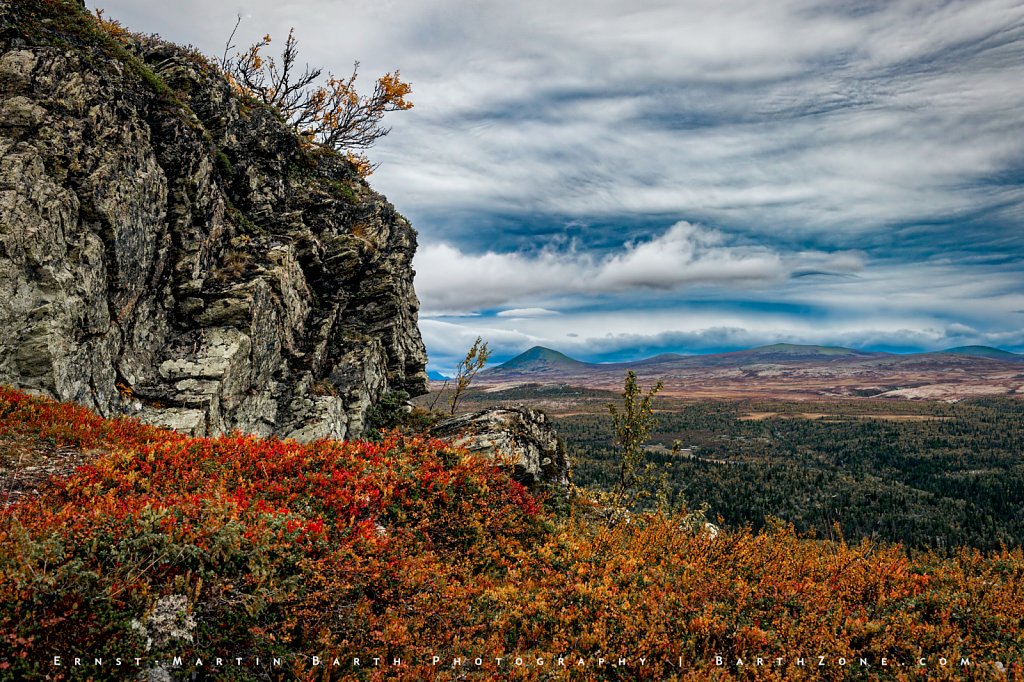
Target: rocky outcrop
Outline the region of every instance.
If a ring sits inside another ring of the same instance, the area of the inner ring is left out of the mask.
[[[127,412],[196,435],[238,430],[308,439],[358,435],[367,409],[387,391],[425,392],[425,353],[417,326],[418,303],[411,283],[416,233],[384,198],[371,190],[345,158],[304,144],[272,110],[236,95],[220,73],[197,53],[153,38],[104,35],[76,3],[0,3],[0,327],[0,382],[80,403],[106,416]]]
[[[565,448],[558,438],[546,415],[542,412],[523,407],[489,409],[452,417],[437,424],[432,430],[433,435],[450,440],[455,445],[492,456],[507,456],[514,462],[512,478],[529,487],[551,486],[564,491],[568,489],[569,469]]]

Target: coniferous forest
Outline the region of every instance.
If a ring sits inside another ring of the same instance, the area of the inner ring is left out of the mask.
[[[661,413],[646,456],[669,477],[670,498],[694,508],[707,504],[710,518],[720,517],[725,524],[761,528],[774,516],[823,538],[832,537],[837,526],[848,540],[863,537],[900,542],[909,547],[941,549],[964,545],[987,550],[1024,543],[1024,521],[1018,505],[1024,495],[1024,402],[1010,399],[983,399],[954,403],[872,401],[843,403],[699,402]],[[557,425],[574,460],[574,480],[580,485],[610,487],[615,480],[616,451],[611,442],[610,418],[603,414],[563,416]],[[678,439],[682,449],[673,455],[670,446]]]

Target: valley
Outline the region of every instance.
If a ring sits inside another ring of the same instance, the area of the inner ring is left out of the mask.
[[[654,399],[657,423],[647,442],[647,461],[665,478],[669,502],[692,509],[707,507],[709,518],[729,527],[764,528],[776,518],[818,538],[875,539],[943,552],[964,545],[990,550],[1024,543],[1024,525],[1014,500],[1024,499],[1024,403],[1015,394],[992,397],[963,395],[941,400],[887,396],[815,396],[810,390],[797,395],[767,383],[746,395],[686,392],[670,385]],[[574,482],[584,489],[614,490],[618,459],[607,404],[621,404],[621,376],[619,389],[603,388],[554,383],[492,383],[473,387],[460,399],[459,412],[499,406],[527,405],[550,413],[569,454]],[[682,449],[673,455],[672,446],[677,440]]]

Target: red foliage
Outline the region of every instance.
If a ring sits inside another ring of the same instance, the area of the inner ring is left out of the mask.
[[[231,679],[432,678],[444,675],[499,679],[998,679],[1024,676],[1024,554],[1019,548],[986,555],[967,549],[950,558],[906,552],[899,546],[809,541],[780,524],[761,533],[724,529],[715,537],[686,527],[686,518],[638,515],[613,527],[579,518],[559,521],[546,515],[532,495],[491,464],[436,440],[390,435],[381,443],[299,443],[234,434],[212,439],[188,438],[126,420],[104,421],[84,410],[0,388],[0,433],[94,451],[96,459],[37,499],[6,507],[0,523],[0,679],[67,679],[76,670],[51,666],[52,656],[123,657],[243,658],[247,663]],[[184,595],[197,625],[194,639],[158,644],[147,654],[145,638],[132,625],[166,595]],[[352,657],[402,658],[402,667],[352,669]],[[278,655],[288,663],[276,672],[251,666],[253,659]],[[335,656],[347,663],[339,669],[312,665],[310,655]],[[94,679],[125,677],[121,668],[88,669]],[[621,655],[630,661],[623,669],[609,663]]]
[[[0,529],[0,635],[12,642],[15,654],[2,662],[23,664],[22,671],[42,672],[53,655],[138,656],[144,644],[128,625],[163,594],[192,594],[202,630],[203,654],[235,657],[287,647],[330,646],[337,649],[373,642],[391,647],[418,646],[412,619],[403,626],[403,641],[394,640],[396,626],[390,608],[470,581],[474,575],[505,572],[524,543],[539,536],[544,520],[533,498],[491,462],[452,450],[441,441],[392,435],[379,443],[322,441],[306,444],[234,434],[212,439],[189,438],[127,420],[104,420],[77,406],[60,404],[0,387],[0,432],[33,434],[39,439],[103,453],[35,500],[6,508]],[[442,619],[456,634],[468,618],[466,602],[446,599],[417,614],[417,620]]]

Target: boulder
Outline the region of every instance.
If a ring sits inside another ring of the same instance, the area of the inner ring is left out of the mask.
[[[569,467],[565,449],[546,415],[542,412],[524,407],[495,408],[454,416],[435,425],[432,430],[433,435],[450,440],[454,445],[464,447],[470,451],[494,456],[503,455],[511,458],[514,463],[512,477],[527,487],[551,486],[567,491],[569,483]]]

